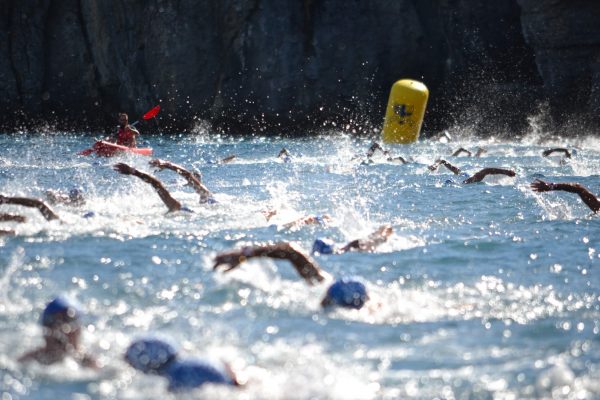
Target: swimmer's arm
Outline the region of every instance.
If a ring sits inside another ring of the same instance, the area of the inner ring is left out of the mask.
[[[588,207],[594,212],[600,211],[600,200],[586,188],[580,184],[576,183],[548,183],[538,179],[531,184],[531,188],[536,192],[556,191],[564,191],[577,194]]]
[[[435,163],[428,167],[431,171],[435,171],[438,167],[439,165],[443,165],[444,166],[452,172],[457,175],[460,173],[460,169],[454,166],[448,162],[442,159],[441,160],[437,160]]]
[[[350,242],[340,249],[340,252],[345,252],[354,249],[365,251],[373,251],[378,246],[382,244],[387,241],[388,237],[393,233],[393,228],[389,225],[381,225],[377,230],[373,232],[365,239],[360,239],[354,240]]]
[[[47,205],[42,201],[38,199],[30,198],[12,197],[8,197],[0,195],[0,204],[8,204],[19,205],[32,208],[37,208],[47,221],[59,219],[59,216]]]
[[[88,368],[96,370],[100,370],[100,366],[96,358],[86,353],[78,353],[74,355],[75,360],[82,366]]]
[[[370,147],[367,152],[367,157],[369,157],[373,156],[376,150],[380,150],[384,155],[388,155],[390,153],[389,152],[382,148],[380,144],[376,142],[374,142]]]
[[[567,158],[571,158],[571,154],[568,149],[564,148],[554,148],[550,149],[543,151],[542,155],[545,157],[549,156],[550,155],[555,152],[562,152]]]
[[[477,153],[476,151],[475,157],[479,157],[483,154],[487,152],[488,151],[483,148],[479,147]]]
[[[226,272],[237,267],[240,264],[250,258],[261,257],[266,257],[275,259],[288,260],[304,280],[311,285],[323,281],[329,275],[320,269],[318,265],[296,245],[291,243],[282,242],[275,244],[262,246],[248,247],[238,250],[228,252],[217,255],[213,269],[217,269],[221,265],[227,265]]]
[[[390,157],[386,160],[389,161],[399,161],[403,163],[401,164],[406,164],[407,162],[403,157],[399,156],[395,157]]]
[[[153,159],[155,160],[150,161],[150,165],[157,167],[162,170],[163,169],[169,169],[175,172],[184,178],[194,189],[200,196],[201,200],[205,201],[209,198],[211,194],[209,190],[202,184],[197,175],[182,167],[176,164],[166,161],[158,159]]]
[[[224,164],[233,161],[236,157],[236,155],[229,155],[221,160],[220,163]]]
[[[44,348],[39,348],[34,350],[27,352],[20,356],[17,360],[20,363],[24,363],[32,361],[38,361],[42,358],[39,356],[46,352]]]
[[[169,210],[169,212],[181,210],[181,203],[172,197],[166,188],[162,184],[159,180],[126,164],[122,163],[118,163],[113,166],[113,169],[118,172],[125,175],[132,175],[137,177],[153,186],[156,191],[163,202]]]
[[[467,184],[481,182],[487,175],[498,174],[513,177],[516,175],[514,171],[506,169],[498,168],[484,168],[475,174],[471,177],[463,181],[464,184]]]
[[[286,148],[282,148],[278,154],[277,157],[280,158],[284,156],[286,156],[290,157],[290,154]]]
[[[15,222],[22,223],[26,221],[26,217],[20,215],[16,215],[4,213],[0,213],[0,222]]]
[[[469,158],[472,154],[471,152],[462,147],[458,149],[452,154],[453,157],[456,156],[460,155],[462,152],[466,153]]]

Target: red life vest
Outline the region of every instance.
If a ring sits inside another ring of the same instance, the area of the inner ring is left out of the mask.
[[[118,132],[117,143],[117,144],[130,147],[133,147],[135,143],[135,136],[136,132],[128,125],[124,128],[119,128]]]

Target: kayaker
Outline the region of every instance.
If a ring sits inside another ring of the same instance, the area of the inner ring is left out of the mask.
[[[119,113],[119,128],[116,143],[119,145],[130,147],[137,147],[136,140],[136,136],[140,135],[139,131],[128,123],[128,115],[125,113]]]
[[[20,362],[37,361],[41,364],[48,365],[63,361],[68,356],[73,358],[82,366],[95,369],[99,368],[98,364],[95,358],[89,355],[82,350],[80,345],[81,331],[81,325],[80,320],[81,312],[78,306],[74,302],[63,296],[60,296],[53,299],[45,308],[41,315],[40,322],[43,328],[44,346],[24,354],[17,360]]]

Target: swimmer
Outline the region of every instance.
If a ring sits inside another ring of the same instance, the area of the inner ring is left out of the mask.
[[[390,155],[389,151],[384,149],[379,143],[375,142],[373,142],[373,143],[368,150],[366,156],[368,161],[365,163],[370,163],[372,158],[377,150],[381,151],[383,155],[387,156],[386,160],[390,162],[398,161],[404,164],[408,163],[408,161],[404,159],[404,158],[400,156],[394,157],[390,156]]]
[[[150,184],[156,191],[163,202],[168,207],[168,212],[172,212],[182,210],[183,208],[180,202],[173,198],[168,191],[158,179],[146,173],[140,171],[124,163],[118,163],[113,166],[113,169],[123,175],[132,175],[137,177],[145,182]]]
[[[571,158],[571,154],[568,149],[564,148],[554,148],[545,150],[542,152],[542,156],[546,157],[552,154],[553,153],[563,153],[566,158]]]
[[[308,225],[325,225],[332,221],[332,217],[326,213],[321,215],[309,215],[290,222],[283,225],[284,228],[288,229],[293,228],[297,228],[301,226]],[[273,215],[272,213],[269,218]]]
[[[124,356],[126,362],[134,368],[146,374],[154,374],[167,378],[169,383],[168,390],[174,392],[193,389],[208,383],[241,386],[237,378],[229,366],[225,364],[221,366],[215,364],[207,360],[196,358],[181,359],[174,345],[163,339],[152,337],[139,339],[130,344]]]
[[[469,158],[470,156],[471,158],[472,154],[469,150],[464,149],[466,148],[460,147],[462,148],[457,149],[451,156],[455,157],[460,155],[461,153],[465,152]],[[486,152],[486,150],[480,147],[479,147],[474,157],[479,157]]]
[[[374,252],[378,246],[386,242],[393,232],[393,228],[389,225],[382,225],[375,231],[365,238],[353,240],[342,247],[338,249],[335,248],[335,244],[329,239],[316,239],[313,244],[312,253],[327,254],[341,254],[349,251],[370,252]]]
[[[512,177],[516,175],[514,171],[502,168],[493,168],[484,168],[462,182],[463,184],[467,184],[480,182],[488,175],[504,175]],[[436,162],[428,167],[431,171],[435,171],[439,165],[443,165],[456,175],[461,173],[460,169],[456,167],[444,160],[437,160]]]
[[[49,221],[54,220],[60,219],[58,215],[46,204],[41,200],[32,198],[16,197],[11,197],[0,195],[0,204],[6,204],[19,205],[27,207],[34,208],[38,209],[45,219]]]
[[[596,214],[600,209],[600,200],[585,187],[578,183],[550,183],[537,179],[530,184],[532,190],[536,192],[561,191],[564,191],[577,194],[586,205]]]
[[[231,271],[250,258],[265,257],[289,261],[301,277],[310,285],[318,284],[326,280],[332,280],[331,275],[321,269],[313,259],[302,251],[300,247],[292,243],[281,242],[274,244],[259,246],[251,246],[218,254],[215,259],[213,270],[217,270],[221,265],[225,266],[224,272]],[[322,307],[327,308],[334,306],[339,306],[344,308],[361,309],[369,299],[366,287],[358,278],[343,278],[335,281],[328,288],[326,293],[321,302]]]
[[[172,170],[184,178],[200,197],[200,203],[204,203],[214,201],[211,192],[201,183],[201,175],[196,172],[191,172],[181,166],[168,161],[158,159],[154,159],[149,162],[150,165],[156,167],[160,170],[167,169]]]
[[[46,191],[46,197],[51,204],[55,204],[59,203],[72,206],[80,206],[85,204],[85,199],[83,195],[83,190],[76,188],[71,188],[68,193],[57,191],[51,189]]]
[[[291,162],[291,155],[287,149],[286,148],[282,148],[279,153],[278,152],[277,158],[281,159],[284,162]]]
[[[236,155],[230,155],[220,160],[221,165],[222,164],[225,164],[230,162],[236,159]]]
[[[82,351],[80,344],[81,331],[80,318],[81,312],[77,306],[65,297],[59,296],[51,301],[47,305],[42,313],[40,322],[43,328],[43,332],[45,344],[44,346],[24,354],[17,360],[20,362],[36,361],[41,364],[48,365],[60,362],[69,356],[78,362],[82,366],[94,369],[100,368],[97,361],[91,356]]]

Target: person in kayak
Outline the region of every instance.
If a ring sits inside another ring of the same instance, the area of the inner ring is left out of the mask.
[[[280,242],[279,243],[255,246],[248,246],[238,250],[234,250],[218,254],[215,258],[213,270],[217,270],[221,265],[225,266],[224,272],[231,271],[250,258],[265,257],[289,261],[301,277],[310,285],[333,280],[331,275],[321,269],[315,261],[294,243]],[[370,298],[365,285],[360,278],[340,278],[331,283],[320,303],[323,308],[328,309],[333,306],[357,310],[363,308]]]
[[[486,176],[491,175],[504,175],[512,177],[516,175],[514,171],[502,168],[484,168],[473,175],[469,177],[466,173],[465,175],[466,179],[461,183],[466,184],[481,182]],[[430,171],[436,171],[440,164],[444,166],[456,175],[461,174],[461,170],[455,166],[446,161],[441,159],[436,161],[436,162],[428,167]]]
[[[600,209],[600,200],[585,187],[578,183],[550,183],[537,179],[530,184],[532,190],[536,192],[561,191],[564,191],[577,194],[586,205],[596,214]]]
[[[0,195],[0,204],[6,204],[19,205],[27,207],[34,208],[38,209],[45,219],[49,221],[59,219],[59,216],[45,203],[41,200],[33,198],[17,197],[11,197]]]
[[[139,131],[128,123],[128,115],[125,113],[119,113],[119,129],[117,135],[116,144],[134,148],[137,147],[136,140],[136,136],[140,135]]]
[[[41,364],[48,365],[60,362],[68,356],[73,358],[82,366],[95,369],[99,368],[96,359],[83,351],[80,346],[81,330],[81,325],[80,320],[81,312],[78,306],[66,297],[58,296],[48,303],[41,315],[40,322],[43,328],[44,346],[26,353],[19,357],[18,362],[24,362],[35,361]]]
[[[194,389],[206,384],[218,384],[232,386],[237,386],[241,385],[232,369],[225,363],[216,363],[208,359],[196,358],[181,358],[175,346],[169,339],[149,335],[133,341],[127,349],[124,356],[126,362],[135,369],[144,373],[161,376],[168,380],[168,391],[177,392]]]

